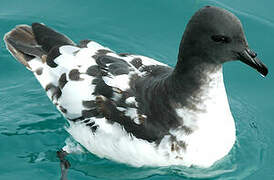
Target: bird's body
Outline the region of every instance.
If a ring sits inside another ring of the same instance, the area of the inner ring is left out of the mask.
[[[82,41],[77,45],[66,37],[52,30],[41,24],[35,23],[31,26],[23,25],[17,27],[5,36],[5,41],[10,52],[22,63],[33,72],[52,102],[68,121],[70,125],[67,129],[74,139],[84,146],[89,151],[99,156],[135,166],[156,166],[177,165],[209,167],[215,162],[228,154],[236,139],[236,134],[234,120],[231,114],[223,81],[222,63],[233,57],[225,57],[218,62],[214,59],[219,57],[218,51],[204,51],[195,43],[196,39],[186,35],[190,31],[186,31],[181,44],[177,65],[174,69],[153,59],[138,55],[124,54],[119,54],[95,42],[86,40]],[[228,16],[237,23],[234,16],[223,10],[212,8],[215,13]],[[243,34],[239,33],[237,38],[247,47]],[[197,13],[209,13],[211,8],[207,7]],[[209,42],[206,46],[216,46],[213,42]],[[212,41],[219,41],[218,36],[214,36]],[[233,29],[242,30],[240,25]],[[260,71],[264,74],[265,70],[261,67]],[[195,15],[191,20],[195,22]]]
[[[163,117],[168,119],[170,115],[166,115],[170,106],[173,106],[177,116],[178,121],[183,127],[172,127],[162,131],[160,128],[165,129],[160,125],[149,125],[152,126],[159,126],[159,129],[154,129],[156,135],[152,134],[150,130],[143,123],[149,124],[152,120],[161,120],[159,119],[148,120],[149,115],[139,109],[142,103],[138,92],[132,92],[132,96],[124,98],[123,103],[118,101],[123,99],[124,93],[133,88],[130,84],[138,79],[130,80],[135,76],[139,76],[149,83],[148,87],[153,84],[147,80],[151,75],[145,71],[139,71],[134,65],[131,73],[121,75],[123,80],[116,82],[108,83],[107,78],[103,78],[107,84],[115,89],[119,89],[123,91],[120,96],[119,93],[108,99],[104,97],[104,101],[110,100],[113,104],[121,113],[127,117],[125,121],[130,120],[128,124],[123,125],[123,122],[115,122],[116,119],[112,119],[111,114],[109,118],[101,117],[91,117],[89,123],[83,123],[86,119],[80,120],[76,122],[70,122],[69,133],[88,150],[101,157],[105,157],[116,161],[130,164],[136,166],[144,166],[142,165],[155,166],[178,165],[182,164],[188,166],[195,164],[199,166],[208,167],[229,152],[235,141],[235,127],[233,118],[230,112],[224,87],[221,67],[215,72],[209,75],[209,84],[205,84],[200,94],[203,99],[203,103],[197,104],[197,107],[182,108],[179,102],[165,102],[162,108],[154,107],[158,113],[157,118]],[[73,82],[78,89],[74,92],[79,92],[83,89],[89,91],[81,93],[81,95],[86,94],[86,97],[72,97],[78,99],[79,111],[73,118],[77,118],[81,116],[81,112],[86,109],[82,104],[83,101],[96,100],[96,96],[90,96],[96,86],[90,88],[90,82],[96,78],[88,76],[83,73],[82,76],[83,80],[78,82]],[[170,68],[157,62],[145,57],[133,55],[122,57],[113,52],[106,55],[124,60],[131,66],[131,62],[138,57],[142,62],[146,61],[146,65],[141,66],[155,65],[161,68],[166,68],[169,75]],[[150,92],[157,97],[151,99],[156,102],[169,94],[156,94],[156,91]],[[96,53],[99,49],[94,51],[94,45],[95,41],[90,43],[85,51]],[[92,134],[92,127],[86,126],[92,122],[93,126],[98,127]],[[86,60],[96,63],[88,53]],[[68,85],[69,95],[74,88]],[[63,105],[67,112],[72,111],[64,105]],[[77,105],[73,99],[73,105],[73,110]],[[64,115],[71,120],[72,117]],[[110,79],[121,78],[119,76]],[[70,56],[75,56],[72,52]],[[79,62],[77,58],[74,62]],[[83,82],[83,86],[78,85]],[[145,89],[141,86],[140,90]],[[62,92],[67,90],[63,88]],[[108,122],[114,122],[113,124]]]

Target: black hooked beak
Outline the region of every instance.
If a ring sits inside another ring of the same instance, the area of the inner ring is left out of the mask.
[[[266,76],[268,74],[268,70],[265,64],[263,64],[256,56],[258,55],[250,49],[248,48],[245,49],[245,50],[239,53],[239,60],[240,60],[246,64],[252,67],[258,71],[261,75]]]

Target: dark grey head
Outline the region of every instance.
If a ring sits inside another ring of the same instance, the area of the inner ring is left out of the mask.
[[[266,76],[268,72],[267,68],[257,57],[256,59],[257,54],[250,49],[247,42],[243,29],[242,25],[240,21],[236,16],[229,12],[223,9],[216,7],[206,6],[195,13],[189,22],[187,26],[181,42],[179,53],[179,61],[186,61],[190,57],[198,57],[196,59],[201,59],[206,63],[210,63],[221,64],[228,61],[236,60],[240,60],[245,63],[254,68],[263,75]]]

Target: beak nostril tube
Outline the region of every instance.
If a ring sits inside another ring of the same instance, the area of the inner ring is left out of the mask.
[[[246,50],[251,57],[254,58],[257,56],[257,53],[256,53],[250,49],[248,47]]]
[[[266,76],[268,74],[268,70],[265,64],[264,64],[256,57],[257,55],[255,52],[248,48],[247,47],[244,51],[240,52],[239,53],[239,60],[240,60],[246,64],[252,67],[258,71],[258,72],[262,74],[260,75]]]

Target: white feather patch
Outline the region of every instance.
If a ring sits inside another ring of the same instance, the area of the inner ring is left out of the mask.
[[[75,46],[67,45],[63,45],[65,46],[61,46],[59,49],[59,51],[62,55],[63,54],[73,55],[75,52],[80,50],[80,48]]]
[[[129,80],[129,75],[125,74],[121,74],[123,75],[114,76],[110,77],[106,76],[102,77],[102,78],[107,85],[113,87],[119,88],[120,90],[125,91],[130,88],[129,84],[130,78]]]

